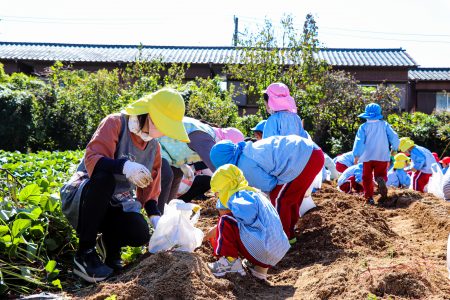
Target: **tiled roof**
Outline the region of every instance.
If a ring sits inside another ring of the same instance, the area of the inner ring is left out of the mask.
[[[0,59],[7,60],[27,60],[81,62],[134,62],[141,48],[142,57],[148,59],[160,59],[165,63],[218,64],[224,64],[228,62],[239,63],[242,49],[233,47],[201,47],[179,46],[149,46],[115,45],[69,44],[43,43],[0,42]],[[333,66],[370,67],[416,67],[415,61],[402,48],[386,49],[355,49],[333,48],[319,49],[318,57],[326,61]]]
[[[450,68],[417,68],[419,69],[411,70],[408,72],[408,76],[410,80],[425,81],[450,81]]]

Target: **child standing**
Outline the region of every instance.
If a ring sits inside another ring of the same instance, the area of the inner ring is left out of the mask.
[[[400,139],[399,151],[409,154],[413,165],[411,169],[414,173],[413,178],[413,189],[417,191],[424,192],[425,188],[428,183],[432,173],[431,165],[435,163],[435,159],[431,152],[427,149],[423,147],[416,145],[409,137],[405,137]]]
[[[233,164],[240,168],[250,185],[270,194],[270,200],[279,213],[284,230],[291,243],[296,243],[294,228],[299,218],[299,209],[306,192],[313,182],[317,174],[321,171],[324,164],[324,155],[321,149],[312,141],[295,135],[287,136],[274,136],[252,143],[251,142],[234,144],[229,141],[223,141],[216,144],[211,150],[211,160],[217,168],[225,164]]]
[[[382,120],[381,107],[375,103],[366,105],[365,112],[358,116],[367,120],[367,121],[359,127],[354,143],[353,150],[353,154],[355,158],[355,164],[359,162],[363,163],[363,176],[364,196],[368,204],[374,205],[373,194],[374,192],[373,177],[377,183],[379,191],[382,196],[382,200],[386,199],[387,195],[387,189],[386,185],[387,175],[387,170],[390,163],[390,151],[397,151],[399,143],[398,135],[387,122]]]
[[[408,188],[410,185],[411,180],[409,175],[408,175],[404,169],[407,166],[410,159],[404,154],[400,153],[394,156],[394,160],[395,160],[393,168],[388,172],[388,178],[387,185],[390,186],[402,188]]]
[[[349,194],[353,191],[356,193],[363,193],[364,189],[361,183],[362,183],[363,164],[359,163],[348,168],[342,173],[337,182],[339,190]]]
[[[283,230],[278,214],[267,198],[259,191],[248,186],[243,174],[236,166],[228,164],[217,169],[211,180],[211,189],[218,194],[217,207],[221,215],[217,224],[205,238],[213,239],[214,254],[221,258],[217,261],[208,265],[213,274],[220,277],[228,273],[236,273],[245,274],[240,257],[245,258],[244,263],[255,277],[266,280],[268,268],[278,263],[284,256],[290,247],[287,237]]]
[[[264,127],[263,138],[274,136],[298,135],[305,138],[310,138],[309,134],[304,130],[301,118],[297,114],[297,109],[295,101],[290,95],[289,89],[284,83],[271,83],[263,94],[266,106],[267,112],[271,115],[268,119]]]

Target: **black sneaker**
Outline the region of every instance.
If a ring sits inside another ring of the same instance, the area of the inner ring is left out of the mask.
[[[94,283],[102,281],[106,279],[113,274],[113,269],[105,265],[100,259],[94,247],[81,253],[77,253],[74,258],[74,273],[85,280],[89,282]]]
[[[378,185],[378,189],[380,194],[383,200],[387,198],[387,192],[388,192],[385,180],[381,177],[376,177],[375,180],[376,181]]]
[[[104,240],[103,235],[99,235],[97,239],[96,248],[99,255],[102,261],[103,262],[109,267],[113,269],[113,270],[117,272],[122,270],[124,266],[123,262],[120,257],[121,257],[121,252],[120,248],[116,250],[108,249],[106,245]]]

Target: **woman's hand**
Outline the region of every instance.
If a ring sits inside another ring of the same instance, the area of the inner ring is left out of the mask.
[[[123,173],[130,182],[131,183],[141,188],[144,188],[148,186],[153,180],[150,171],[143,165],[135,162],[127,161],[126,161],[123,168]]]

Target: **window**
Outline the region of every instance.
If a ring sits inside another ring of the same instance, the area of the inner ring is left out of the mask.
[[[440,92],[442,93],[436,93],[436,111],[450,111],[450,93],[444,92]]]

